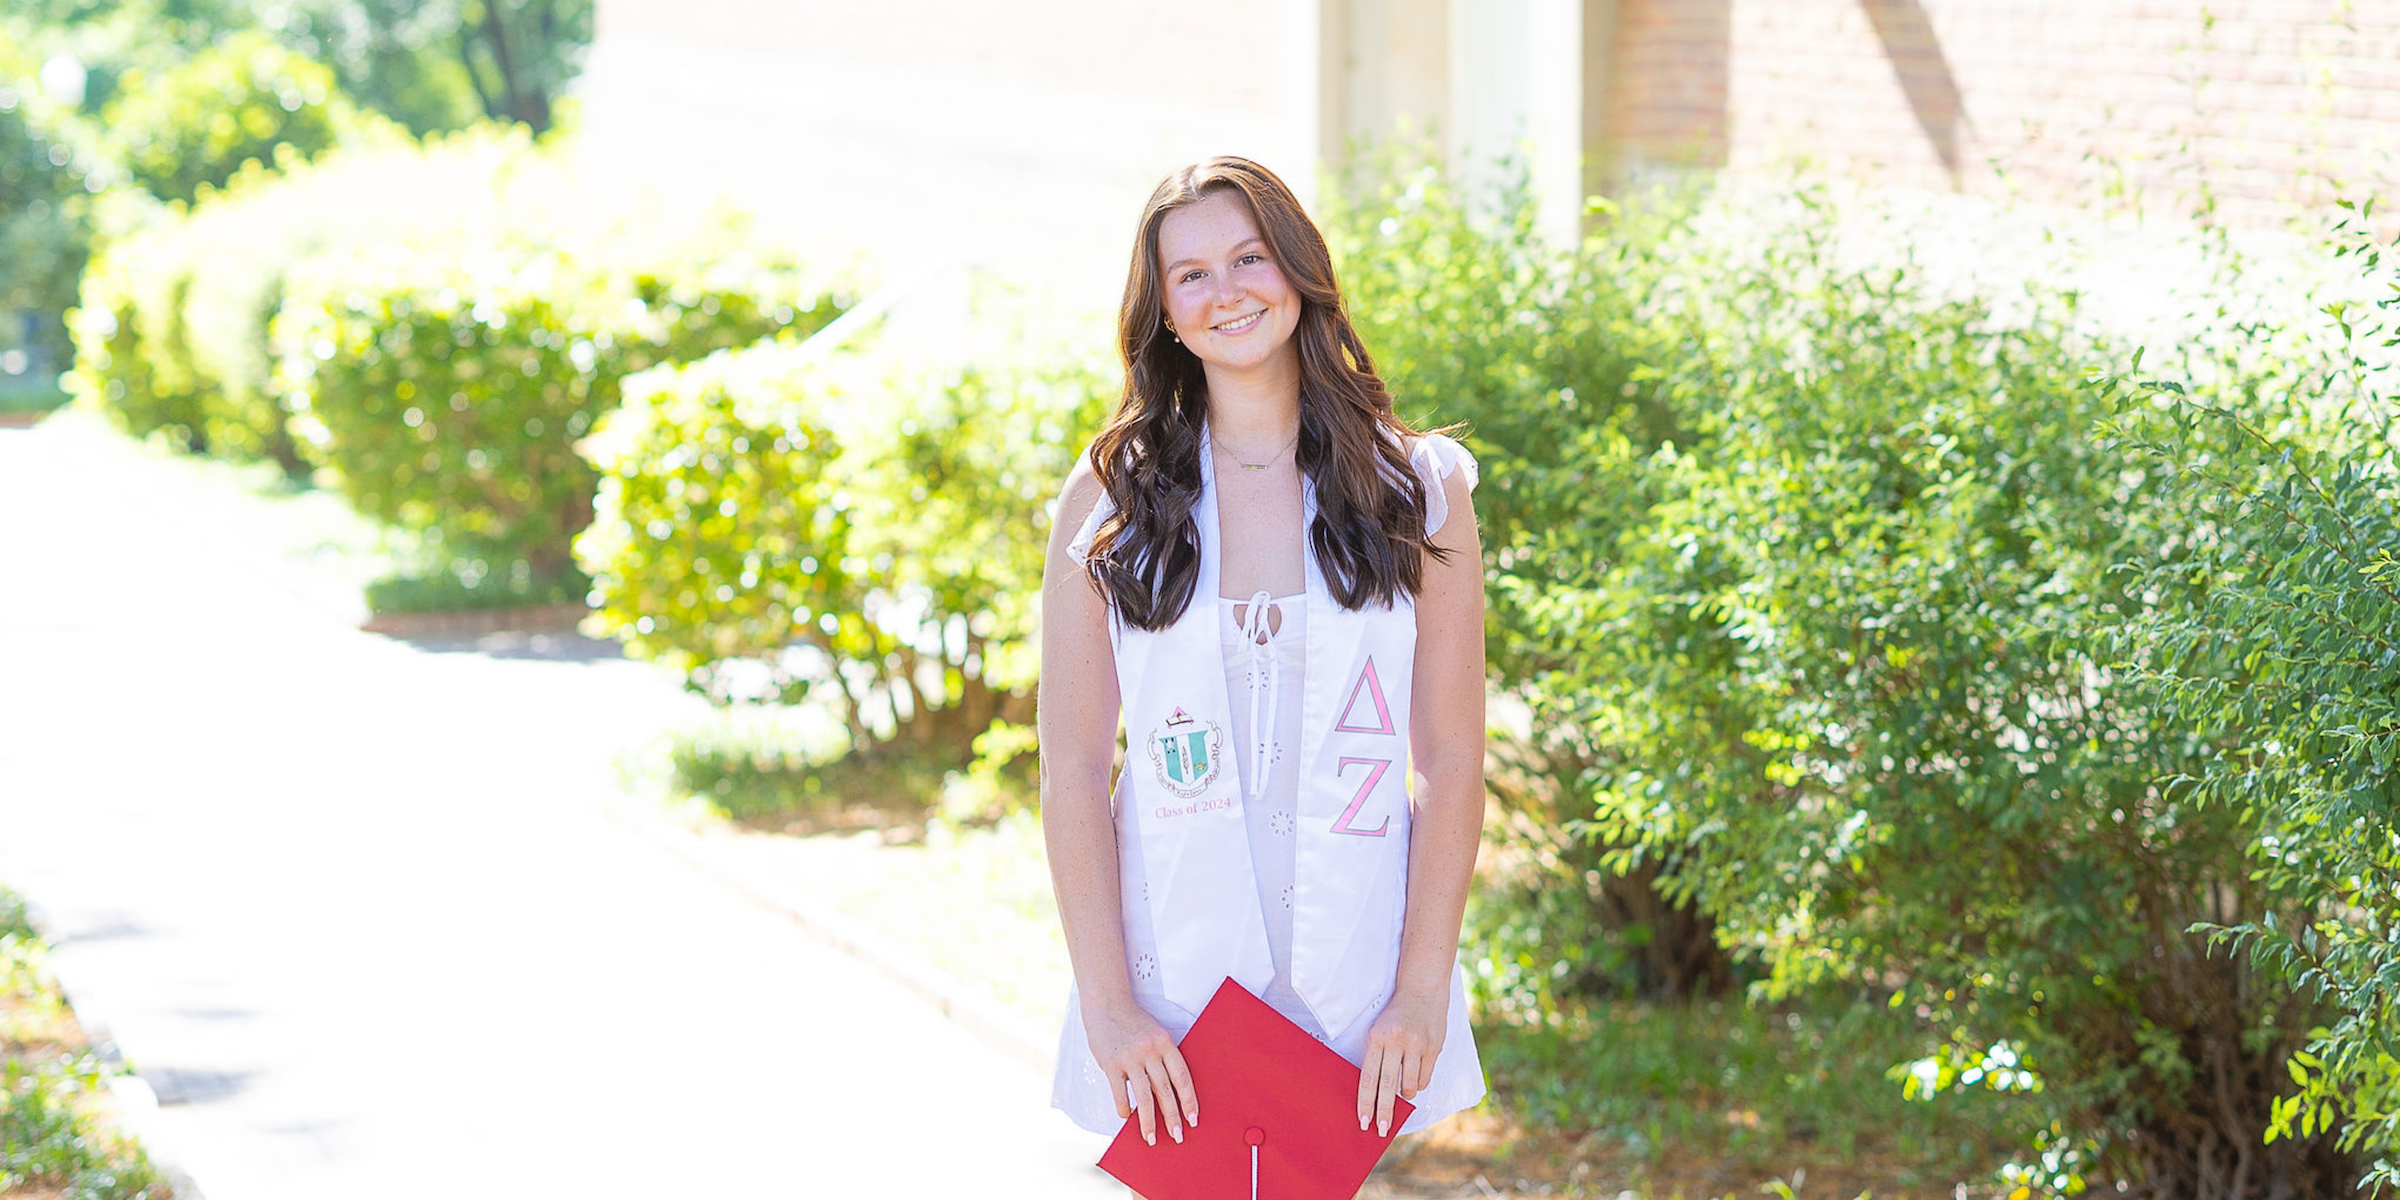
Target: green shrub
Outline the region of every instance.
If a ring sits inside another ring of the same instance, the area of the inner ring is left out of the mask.
[[[178,448],[199,454],[212,448],[209,397],[216,393],[193,369],[184,312],[190,277],[165,259],[179,247],[167,240],[163,230],[153,228],[130,234],[97,254],[83,274],[81,304],[68,318],[76,350],[68,387],[80,397],[86,397],[131,434],[159,437]]]
[[[260,31],[233,32],[177,64],[127,71],[103,114],[103,122],[120,144],[120,154],[133,181],[163,200],[193,201],[206,189],[224,186],[246,162],[276,163],[281,156],[311,157],[333,146],[352,114],[328,67],[284,47]]]
[[[586,202],[592,183],[521,131],[482,129],[417,143],[383,129],[308,164],[249,168],[189,212],[134,213],[89,272],[75,327],[79,350],[72,386],[132,430],[225,458],[273,458],[295,474],[329,464],[364,510],[422,539],[422,562],[370,589],[376,611],[479,607],[578,598],[587,588],[568,562],[567,540],[588,516],[590,474],[571,447],[626,373],[781,332],[798,337],[830,319],[842,302],[759,250],[738,212],[672,213],[632,192],[601,206]],[[438,406],[409,403],[418,388],[438,388]],[[276,346],[276,328],[303,340],[298,353]],[[518,277],[556,282],[555,294],[515,283]]]
[[[274,325],[284,400],[306,452],[332,469],[337,486],[361,512],[425,538],[446,570],[472,591],[488,576],[517,596],[547,592],[573,572],[571,541],[590,520],[595,474],[575,448],[600,413],[616,405],[623,377],[674,355],[696,356],[784,332],[804,332],[835,311],[831,298],[806,296],[793,272],[762,267],[742,276],[711,265],[693,270],[694,282],[675,281],[671,271],[629,276],[558,253],[489,253],[461,261],[429,262],[405,251],[322,255],[294,269]]]
[[[1658,314],[1669,257],[1662,249],[1694,201],[1685,195],[1652,197],[1647,210],[1603,209],[1598,233],[1579,245],[1557,246],[1540,234],[1528,178],[1517,170],[1474,192],[1448,180],[1423,147],[1398,146],[1368,156],[1327,209],[1326,229],[1354,321],[1402,411],[1433,422],[1464,421],[1483,474],[1476,500],[1487,562],[1487,660],[1494,685],[1513,701],[1494,729],[1495,770],[1486,780],[1504,815],[1485,832],[1493,850],[1469,909],[1467,941],[1487,1006],[1532,1018],[1567,996],[1678,995],[1719,990],[1736,978],[1705,914],[1658,896],[1651,865],[1628,872],[1602,868],[1609,845],[1593,838],[1586,775],[1593,752],[1583,723],[1543,703],[1545,678],[1577,655],[1550,627],[1537,581],[1561,536],[1597,546],[1642,518],[1647,504],[1624,471],[1605,477],[1600,467],[1665,441],[1689,398],[1662,395],[1658,372],[1645,367],[1679,332]]]
[[[0,368],[0,386],[28,373],[36,362],[56,371],[63,369],[71,349],[61,317],[73,304],[77,282],[90,248],[89,197],[96,182],[88,153],[62,131],[63,116],[46,112],[25,81],[13,77],[9,63],[0,59],[0,354],[22,355]],[[31,313],[38,323],[32,338],[25,338],[16,314]]]
[[[1030,637],[1051,495],[1110,397],[1097,356],[1054,347],[1029,363],[994,346],[955,350],[956,363],[922,360],[891,347],[826,355],[814,347],[754,349],[637,377],[593,446],[602,471],[598,518],[577,545],[602,619],[635,655],[669,663],[715,700],[831,698],[857,752],[900,741],[923,752],[963,760],[973,739],[997,719],[1025,722],[1036,668]]]
[[[157,434],[182,449],[234,459],[272,459],[297,475],[307,468],[273,389],[268,323],[283,301],[284,279],[298,263],[333,246],[413,245],[430,253],[469,234],[500,239],[497,214],[541,207],[563,191],[527,136],[480,129],[419,144],[384,129],[369,129],[352,146],[280,171],[249,164],[206,202],[183,212],[127,203],[84,280],[81,310],[71,318],[77,346],[73,389],[136,434]]]
[[[1900,1076],[1913,1091],[2036,1084],[2055,1121],[2028,1186],[2073,1189],[2081,1176],[2123,1179],[2176,1194],[2328,1193],[2350,1186],[2353,1170],[2324,1137],[2259,1145],[2288,1055],[2323,1011],[2306,996],[2209,947],[2186,927],[2229,912],[2299,912],[2298,897],[2243,861],[2252,832],[2237,811],[2198,805],[2157,781],[2199,768],[2206,750],[2149,690],[2110,674],[2109,630],[2130,615],[2177,597],[2131,586],[2112,565],[2190,532],[2188,507],[2131,472],[2095,436],[2107,403],[2085,383],[2084,364],[2110,352],[2075,333],[2072,298],[2029,294],[2005,322],[1980,298],[1937,300],[1910,269],[1843,266],[1822,201],[1804,192],[1785,205],[1748,210],[1756,254],[1698,270],[1679,352],[1649,365],[1669,393],[1709,398],[1685,417],[1697,436],[1647,453],[1602,446],[1589,463],[1599,494],[1643,496],[1646,518],[1600,541],[1563,522],[1536,545],[1543,572],[1519,577],[1550,637],[1577,656],[1542,682],[1548,712],[1589,731],[1596,819],[1630,862],[1661,860],[1665,887],[1697,899],[1725,936],[1769,967],[1768,996],[1825,988],[1881,1005],[1927,1040],[1927,1056]]]
[[[2310,350],[2267,363],[2245,353],[2267,328],[2234,345],[2216,344],[2153,378],[2136,361],[2107,382],[2120,401],[2119,430],[2139,469],[2164,470],[2164,494],[2192,511],[2189,537],[2145,548],[2136,584],[2189,601],[2147,612],[2125,629],[2126,673],[2162,690],[2164,709],[2206,749],[2204,761],[2173,780],[2180,794],[2257,821],[2251,861],[2262,876],[2306,900],[2302,919],[2254,907],[2208,915],[2208,927],[2248,946],[2257,962],[2332,1001],[2337,1014],[2291,1053],[2285,1065],[2299,1088],[2276,1105],[2272,1137],[2311,1136],[2339,1128],[2342,1147],[2373,1156],[2376,1182],[2400,1183],[2400,970],[2392,932],[2400,922],[2400,773],[2400,434],[2391,388],[2380,379],[2400,341],[2391,313],[2400,308],[2400,275],[2365,230],[2372,202],[2336,227],[2336,256],[2353,257],[2368,299],[2328,304],[2327,337]]]

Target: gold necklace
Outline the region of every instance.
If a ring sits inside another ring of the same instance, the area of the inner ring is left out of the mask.
[[[1273,465],[1296,444],[1300,433],[1296,430],[1291,440],[1267,460],[1255,464],[1246,461],[1228,445],[1220,440],[1215,441],[1216,445],[1222,448],[1243,470],[1262,471]]]

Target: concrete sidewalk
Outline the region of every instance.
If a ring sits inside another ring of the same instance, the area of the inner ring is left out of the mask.
[[[145,1133],[214,1200],[364,1200],[385,1196],[1123,1196],[1091,1163],[1103,1144],[1046,1109],[1047,1079],[944,1019],[917,996],[661,849],[615,781],[615,757],[694,711],[670,678],[568,638],[424,646],[356,632],[337,597],[241,532],[255,501],[70,417],[0,436],[0,878],[32,899],[58,945],[53,961],[82,1013],[160,1093]]]

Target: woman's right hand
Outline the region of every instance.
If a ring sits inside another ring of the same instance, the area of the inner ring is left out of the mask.
[[[1163,1116],[1169,1135],[1180,1144],[1185,1125],[1197,1125],[1199,1109],[1187,1065],[1166,1029],[1140,1005],[1129,1002],[1087,1010],[1084,1015],[1090,1048],[1104,1075],[1110,1080],[1119,1117],[1138,1116],[1140,1129],[1146,1143],[1155,1146],[1158,1123]]]

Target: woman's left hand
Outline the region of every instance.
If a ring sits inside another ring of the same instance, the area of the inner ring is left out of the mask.
[[[1446,989],[1431,993],[1398,991],[1373,1023],[1367,1041],[1361,1075],[1357,1109],[1362,1132],[1372,1119],[1380,1136],[1388,1133],[1393,1124],[1395,1096],[1411,1100],[1428,1084],[1446,1032],[1449,995]]]

